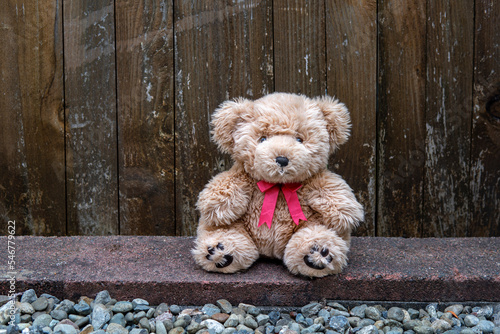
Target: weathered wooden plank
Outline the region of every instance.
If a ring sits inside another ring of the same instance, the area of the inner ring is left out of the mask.
[[[198,195],[211,176],[229,168],[230,158],[217,152],[217,148],[210,140],[209,122],[211,113],[224,100],[240,96],[256,98],[273,90],[272,7],[271,1],[222,1],[214,0],[200,2],[174,1],[175,25],[175,58],[176,80],[175,84],[176,128],[176,227],[178,235],[195,235],[199,215],[194,208]]]
[[[377,236],[393,236],[416,237],[421,235],[421,218],[425,152],[425,97],[426,65],[425,61],[426,41],[426,20],[425,1],[418,2],[399,0],[380,0],[378,5],[379,11],[379,85],[378,96],[379,100],[378,135],[378,187]]]
[[[116,0],[117,92],[118,96],[119,152],[120,226],[120,234],[145,235],[175,235],[175,196],[174,173],[174,103],[173,30],[173,1]]]
[[[471,155],[471,184],[472,200],[471,205],[472,215],[468,233],[469,236],[500,236],[500,230],[500,97],[500,29],[500,2],[489,0],[476,0],[475,14],[474,99],[474,110]]]
[[[427,77],[426,98],[427,102],[426,121],[425,169],[423,219],[423,237],[450,237],[465,236],[469,217],[469,182],[471,107],[473,68],[473,21],[470,17],[474,11],[473,1],[451,2],[447,0],[427,1]]]
[[[311,97],[323,95],[326,90],[325,28],[325,1],[289,0],[276,0],[273,2],[274,34],[275,90],[303,94]]]
[[[74,1],[64,0],[64,22],[65,84],[67,151],[68,230],[69,234],[95,235],[118,234],[118,196],[116,114],[115,53],[114,4],[113,0],[102,0],[90,1],[80,0]]]
[[[377,57],[377,5],[376,0],[355,1],[329,0],[326,3],[326,37],[327,59],[327,88],[329,94],[335,96],[345,103],[350,111],[352,124],[351,137],[347,143],[342,146],[330,162],[330,166],[338,173],[343,176],[355,192],[357,197],[363,205],[365,210],[365,222],[356,230],[355,235],[375,236],[376,190],[376,149]]]
[[[64,235],[66,230],[64,162],[64,117],[62,105],[63,101],[61,1],[43,0],[33,1],[9,0],[2,4],[0,15],[1,28],[0,39],[0,120],[0,215],[4,221],[15,220],[17,234],[56,235]],[[1,233],[7,233],[6,227]]]

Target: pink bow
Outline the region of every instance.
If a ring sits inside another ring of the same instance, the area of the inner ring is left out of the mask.
[[[299,200],[296,192],[303,186],[299,183],[286,183],[282,184],[274,183],[269,183],[265,181],[259,181],[257,184],[261,192],[265,193],[265,195],[262,208],[258,226],[266,223],[269,228],[271,228],[272,221],[280,189],[281,189],[285,197],[291,217],[296,225],[299,225],[299,220],[301,219],[307,222],[307,220],[301,208]]]

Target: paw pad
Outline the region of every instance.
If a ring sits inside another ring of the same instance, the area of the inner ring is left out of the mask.
[[[313,269],[319,270],[323,269],[334,260],[328,248],[324,247],[320,249],[318,245],[314,245],[311,247],[310,254],[304,256],[304,261],[307,266]]]
[[[207,247],[207,252],[206,259],[210,261],[214,261],[215,262],[215,266],[220,269],[229,266],[233,261],[233,256],[229,254],[225,254],[221,253],[223,252],[225,248],[223,244],[219,243],[214,247],[211,246]]]

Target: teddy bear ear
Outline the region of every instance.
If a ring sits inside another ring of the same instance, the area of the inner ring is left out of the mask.
[[[217,108],[212,116],[211,124],[213,128],[212,134],[214,140],[218,145],[222,152],[232,154],[234,143],[234,138],[233,136],[238,124],[243,121],[243,118],[253,106],[253,102],[242,98],[223,102],[218,109]]]
[[[322,112],[327,122],[327,126],[330,137],[330,153],[333,153],[338,147],[346,142],[350,135],[351,124],[350,117],[347,107],[336,99],[329,96],[323,96],[325,97],[316,98],[315,101]]]

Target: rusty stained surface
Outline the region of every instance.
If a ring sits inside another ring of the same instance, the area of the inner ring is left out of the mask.
[[[323,299],[395,301],[494,301],[500,294],[500,238],[434,239],[373,238],[363,237],[353,237],[348,267],[342,274],[319,279],[310,279],[291,275],[279,261],[260,260],[245,272],[231,275],[208,273],[197,267],[190,254],[194,239],[187,237],[30,237],[17,237],[16,268],[18,272],[16,286],[19,292],[32,287],[39,293],[47,292],[62,298],[75,299],[82,295],[93,297],[101,290],[107,289],[113,298],[120,300],[129,300],[140,297],[146,299],[153,305],[161,303],[188,305],[203,305],[224,297],[232,303],[243,302],[258,305],[291,306],[304,305],[310,301]],[[1,272],[0,294],[7,294],[9,283],[4,277],[9,270],[2,263]],[[6,237],[1,237],[2,244],[7,242]]]

